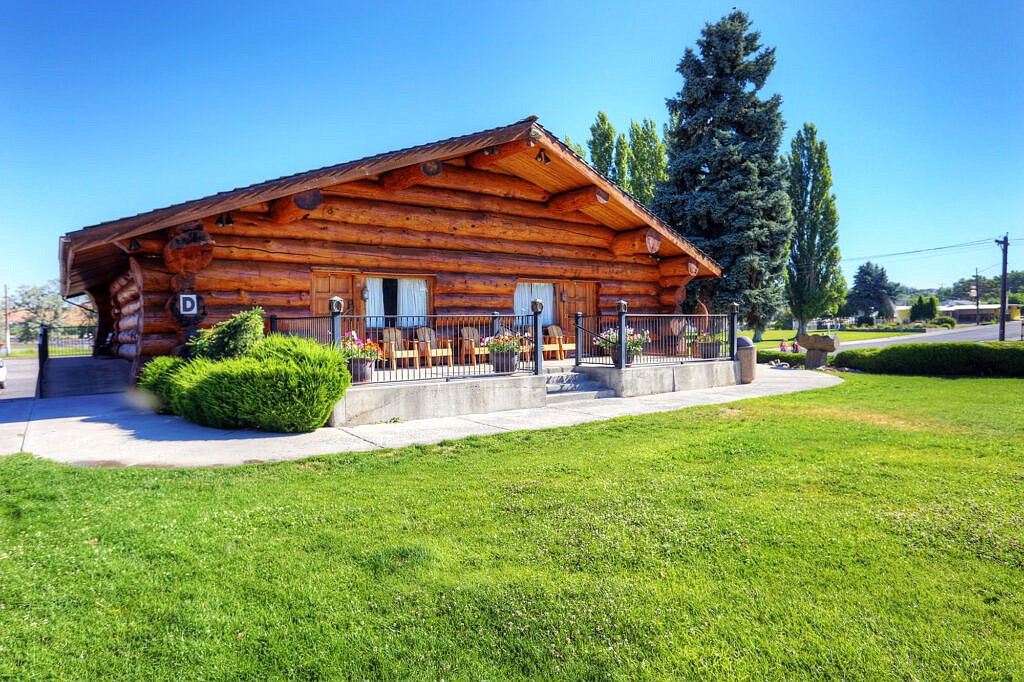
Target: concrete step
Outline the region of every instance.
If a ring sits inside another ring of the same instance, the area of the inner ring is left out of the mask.
[[[615,397],[615,391],[606,388],[595,390],[572,390],[552,392],[548,392],[546,403],[549,405],[592,400],[606,398]]]

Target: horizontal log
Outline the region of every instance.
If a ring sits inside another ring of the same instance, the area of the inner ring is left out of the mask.
[[[623,297],[622,296],[638,294],[656,296],[663,290],[657,283],[648,281],[605,281],[600,283],[600,293],[604,295]]]
[[[466,157],[467,166],[477,169],[485,168],[502,159],[530,151],[537,146],[537,141],[533,139],[524,139],[504,143],[487,148],[471,154]]]
[[[312,189],[286,197],[280,198],[271,202],[268,214],[270,220],[276,224],[287,224],[300,219],[321,206],[323,199],[320,189]]]
[[[321,266],[341,265],[362,270],[408,271],[434,273],[456,270],[464,273],[513,275],[519,277],[549,278],[555,273],[566,279],[632,279],[653,281],[657,279],[657,269],[653,265],[578,259],[559,259],[527,254],[496,254],[428,249],[392,248],[384,249],[354,244],[346,245],[342,251],[321,242],[290,240],[267,240],[273,248],[239,237],[218,237],[215,258],[225,261],[249,261],[248,265],[238,266],[232,270],[240,278],[235,280],[236,287],[250,281],[249,277],[259,277],[252,268],[257,264],[272,265],[288,279],[288,286],[272,287],[278,291],[298,289],[293,284],[302,264]],[[217,259],[207,269],[197,274],[197,290],[226,289],[225,280],[216,281],[207,273],[218,264]],[[216,272],[220,275],[226,271],[221,265]],[[295,265],[286,265],[287,260],[295,260]],[[261,288],[269,289],[261,281]]]
[[[222,321],[229,319],[238,313],[250,310],[252,306],[224,305],[207,305],[207,316],[200,325],[205,328]],[[263,308],[265,316],[276,315],[281,318],[300,317],[308,317],[310,313],[307,307],[303,312],[292,307],[267,306]]]
[[[115,335],[116,342],[120,344],[136,343],[138,339],[139,335],[138,331],[134,329],[129,329],[131,330],[117,331]]]
[[[367,181],[354,181],[341,185],[336,185],[324,193],[329,197],[339,197],[391,202],[426,207],[432,207],[466,211],[480,211],[534,218],[551,219],[597,225],[602,224],[584,213],[574,212],[555,214],[544,203],[440,187],[417,186],[389,193],[375,183]]]
[[[547,203],[548,208],[557,213],[564,213],[576,211],[580,211],[607,203],[609,196],[607,192],[596,186],[590,185],[553,196]]]
[[[516,283],[515,277],[460,273],[439,273],[435,279],[435,294],[440,295],[453,293],[458,294],[514,294]]]
[[[660,272],[663,277],[676,276],[694,276],[698,273],[699,266],[698,262],[687,256],[680,256],[661,260],[658,266]]]
[[[143,292],[158,291],[169,291],[171,274],[166,268],[161,258],[154,256],[129,257],[129,265],[131,273],[137,287]]]
[[[133,283],[131,286],[123,288],[113,295],[113,300],[116,306],[122,307],[134,301],[140,300],[141,293],[137,286]]]
[[[143,335],[138,345],[139,351],[143,355],[169,355],[182,342],[177,335]]]
[[[426,178],[436,176],[442,173],[444,167],[441,162],[435,160],[398,169],[382,174],[379,179],[379,184],[386,192],[391,192],[409,187],[417,184]]]
[[[484,307],[435,306],[435,314],[441,316],[453,316],[453,318],[447,326],[452,327],[456,327],[488,324],[491,318],[492,313],[496,311],[503,315],[512,315],[514,311],[511,303],[497,308]],[[462,320],[458,319],[459,316],[471,316],[478,319],[470,319]]]
[[[663,235],[653,228],[644,227],[640,229],[619,233],[612,238],[610,245],[610,250],[617,255],[646,254],[655,254],[659,251]]]
[[[479,211],[463,211],[334,197],[324,202],[324,206],[310,214],[312,218],[353,224],[392,227],[432,233],[507,239],[606,248],[615,233],[608,227],[545,219],[529,219],[496,213]]]
[[[116,321],[115,325],[117,330],[123,330],[138,329],[142,318],[140,310],[133,313],[119,317]]]
[[[435,292],[434,303],[436,310],[442,307],[451,308],[481,309],[489,311],[511,309],[514,305],[514,292],[511,291],[504,295],[472,294],[439,294]]]
[[[330,263],[342,261],[342,244],[359,244],[367,246],[399,247],[418,249],[442,249],[457,252],[515,253],[541,255],[552,258],[577,258],[606,261],[612,256],[603,248],[552,243],[526,242],[498,237],[470,236],[367,225],[357,225],[308,220],[288,226],[286,239],[270,238],[271,232],[257,220],[240,218],[233,226],[221,228],[217,236],[218,243],[241,244],[240,239],[248,239],[247,247],[284,253],[290,243],[308,243],[315,240],[336,244],[324,253],[315,254]],[[281,261],[294,261],[294,259],[282,256]],[[304,248],[300,253],[308,253],[310,249]]]
[[[119,316],[124,317],[133,314],[142,309],[142,303],[140,298],[134,298],[123,305],[119,307]]]
[[[501,197],[544,203],[550,198],[551,194],[537,185],[517,176],[457,166],[446,163],[444,171],[441,175],[426,179],[420,184],[424,186],[461,190]]]
[[[599,307],[615,309],[619,300],[625,300],[629,307],[629,312],[635,312],[633,308],[642,308],[657,309],[662,305],[658,295],[642,295],[632,294],[619,296],[601,295],[598,303]]]
[[[109,286],[109,290],[112,295],[114,295],[129,285],[134,284],[134,280],[129,269],[127,270],[114,279]]]
[[[694,279],[694,277],[690,275],[678,275],[674,276],[661,276],[658,281],[660,287],[668,289],[672,287],[672,289],[684,286]]]
[[[130,343],[128,344],[118,344],[115,349],[115,355],[124,359],[133,360],[138,356],[138,347],[137,343]]]
[[[195,276],[195,289],[200,292],[213,291],[221,291],[258,286],[261,290],[271,292],[292,292],[310,289],[311,281],[309,266],[270,262],[256,262],[248,257],[249,253],[244,253],[242,259],[226,260],[213,260],[210,265]],[[224,252],[224,247],[218,247],[217,251]]]
[[[659,299],[661,305],[668,307],[674,307],[677,303],[676,293],[675,290],[669,290],[659,293]]]
[[[203,293],[207,305],[222,306],[238,306],[246,308],[251,308],[255,306],[266,307],[291,307],[308,309],[311,302],[310,294],[308,290],[289,292],[273,292],[246,290],[216,291],[208,291]]]

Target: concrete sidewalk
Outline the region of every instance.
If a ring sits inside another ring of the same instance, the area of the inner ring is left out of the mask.
[[[643,414],[827,387],[842,382],[837,375],[790,369],[775,369],[761,364],[753,384],[679,392],[632,398],[606,398],[564,403],[541,408],[339,428],[324,428],[305,434],[270,434],[248,430],[226,431],[199,426],[175,416],[159,415],[131,401],[139,399],[131,393],[44,399],[25,399],[0,402],[0,455],[22,451],[59,462],[85,466],[125,466],[180,467],[224,466],[297,459],[319,454],[380,449],[521,430],[566,426],[621,416]]]

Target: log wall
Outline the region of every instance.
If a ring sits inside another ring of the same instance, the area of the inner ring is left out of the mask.
[[[628,238],[569,206],[548,207],[552,195],[518,177],[446,164],[443,172],[407,188],[392,177],[396,190],[385,189],[386,182],[363,180],[322,189],[322,203],[305,213],[285,212],[265,202],[231,213],[232,221],[217,221],[217,215],[195,224],[147,235],[145,253],[130,258],[131,267],[112,282],[109,291],[114,308],[115,353],[133,359],[174,352],[185,342],[183,328],[172,307],[177,293],[194,292],[202,296],[207,314],[201,325],[208,326],[256,304],[281,317],[310,316],[314,302],[311,286],[313,269],[353,272],[360,283],[365,275],[430,277],[433,312],[440,314],[488,314],[493,311],[512,312],[516,281],[595,282],[597,309],[583,312],[613,314],[617,300],[626,300],[635,314],[671,312],[677,300],[676,289],[686,281],[684,262],[665,272],[643,248],[647,225],[636,225]],[[195,238],[197,228],[209,236],[212,246]],[[356,300],[356,313],[362,313],[362,300]],[[181,236],[187,226],[190,242]]]

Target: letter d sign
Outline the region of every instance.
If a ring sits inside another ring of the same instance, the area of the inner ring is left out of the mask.
[[[181,294],[179,297],[179,310],[181,315],[186,316],[193,316],[198,314],[198,302],[196,294]]]

